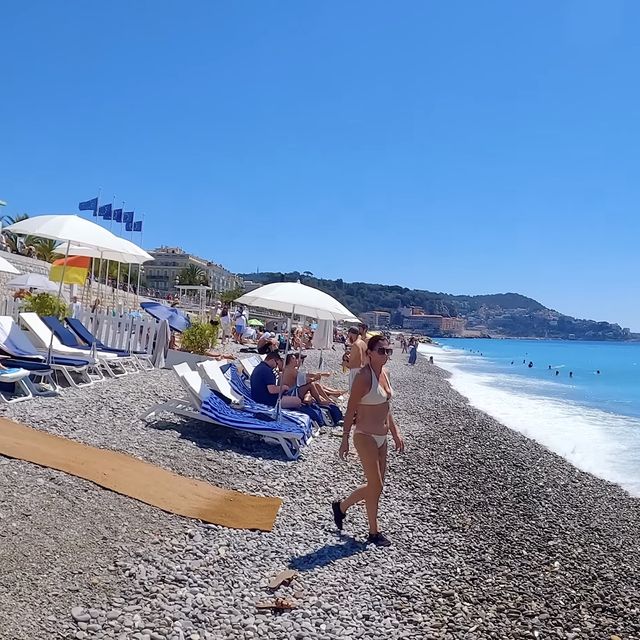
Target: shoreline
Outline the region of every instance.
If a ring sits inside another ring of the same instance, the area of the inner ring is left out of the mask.
[[[421,357],[413,368],[397,350],[389,366],[397,395],[393,411],[408,444],[405,456],[389,453],[389,476],[381,504],[381,524],[395,544],[387,550],[362,548],[366,527],[363,509],[351,511],[344,538],[334,533],[329,502],[355,487],[361,476],[356,458],[342,464],[336,457],[339,440],[324,428],[295,463],[283,461],[273,446],[167,415],[151,427],[133,419],[149,405],[180,393],[171,371],[156,371],[145,377],[131,376],[83,390],[66,391],[64,397],[2,407],[4,416],[91,444],[122,450],[175,471],[225,487],[285,498],[272,534],[230,530],[173,516],[61,473],[2,458],[0,510],[9,535],[0,538],[0,556],[6,561],[0,594],[0,637],[80,637],[155,640],[245,638],[514,638],[555,637],[640,639],[640,621],[635,609],[640,599],[640,502],[617,486],[578,470],[561,457],[478,410],[449,385],[449,373]],[[275,595],[294,598],[299,608],[279,616],[257,612],[254,603],[269,598],[268,579],[291,566],[300,576]],[[82,607],[97,616],[84,630],[71,616],[72,607]],[[324,352],[324,360],[337,372],[342,352]],[[318,352],[309,352],[308,369],[318,363]],[[331,382],[346,387],[346,377],[336,373]]]

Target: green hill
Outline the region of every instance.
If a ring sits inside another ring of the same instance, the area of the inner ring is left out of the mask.
[[[410,289],[398,286],[315,278],[311,274],[270,272],[239,274],[245,279],[264,284],[283,281],[300,281],[332,295],[357,315],[367,311],[378,310],[389,311],[392,315],[392,323],[400,323],[401,319],[397,311],[402,306],[421,306],[426,313],[464,318],[468,328],[481,328],[493,335],[512,337],[537,337],[596,340],[628,340],[638,337],[616,324],[577,319],[547,308],[536,300],[517,293],[503,293],[471,296]]]

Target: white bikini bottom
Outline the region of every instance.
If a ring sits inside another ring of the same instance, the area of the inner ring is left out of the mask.
[[[372,438],[376,443],[378,448],[381,448],[387,441],[387,434],[381,435],[368,433],[363,431],[355,430],[353,434],[359,434],[367,436]]]

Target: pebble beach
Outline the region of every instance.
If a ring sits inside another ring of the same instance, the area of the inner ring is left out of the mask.
[[[278,446],[166,413],[147,424],[136,418],[152,404],[183,395],[172,371],[158,370],[100,383],[88,389],[66,390],[61,397],[0,406],[3,417],[95,446],[122,451],[175,472],[227,488],[284,499],[272,533],[226,529],[172,515],[63,473],[0,457],[0,638],[10,640],[32,638],[146,640],[418,638],[452,640],[547,638],[614,640],[640,640],[640,502],[616,486],[579,471],[560,457],[471,407],[448,383],[446,373],[422,357],[410,368],[398,347],[388,366],[396,393],[392,410],[407,443],[404,456],[390,450],[388,477],[381,504],[381,527],[394,544],[385,550],[364,545],[367,529],[364,508],[351,510],[342,536],[334,529],[330,502],[349,493],[362,479],[356,455],[344,464],[337,457],[341,429],[323,427],[296,462],[285,461]],[[346,376],[339,372],[341,346],[324,355],[325,366],[336,371],[329,384],[346,389]],[[257,609],[255,604],[276,597],[288,598],[296,608],[280,614]],[[273,593],[268,582],[284,569],[295,570],[296,578]],[[318,353],[311,351],[306,364],[311,371],[318,362]]]

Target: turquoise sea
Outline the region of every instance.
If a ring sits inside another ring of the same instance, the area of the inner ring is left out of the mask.
[[[539,442],[567,459],[579,468],[624,487],[632,494],[640,496],[640,343],[618,343],[538,340],[457,339],[438,340],[439,346],[421,345],[420,351],[426,355],[433,355],[435,362],[452,373],[452,385],[476,406],[510,427]]]

